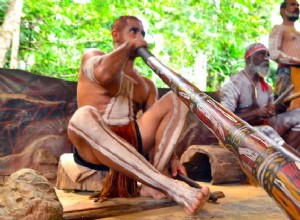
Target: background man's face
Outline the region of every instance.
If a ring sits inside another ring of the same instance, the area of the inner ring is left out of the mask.
[[[251,56],[251,60],[250,67],[251,71],[252,71],[258,74],[259,76],[264,77],[268,76],[270,72],[269,63],[269,52],[265,50],[260,50],[262,51],[258,51]]]
[[[299,17],[299,5],[297,1],[295,0],[289,0],[288,2],[287,0],[285,11],[284,10],[285,15],[288,19],[288,20],[292,21],[296,21]]]

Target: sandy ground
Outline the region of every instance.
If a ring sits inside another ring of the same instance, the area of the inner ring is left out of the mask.
[[[211,219],[254,220],[281,220],[288,219],[284,211],[283,212],[273,200],[264,190],[264,188],[247,185],[234,184],[217,186],[204,183],[199,184],[203,186],[206,185],[210,187],[211,191],[223,191],[225,195],[225,198],[219,199],[217,203],[207,202],[201,211],[195,216],[191,217],[186,215],[183,208],[168,200],[156,201],[152,199],[148,198],[120,199],[111,199],[102,203],[96,202],[88,198],[91,193],[83,192],[68,192],[61,190],[56,190],[58,197],[64,208],[64,212],[70,215],[64,215],[64,219],[74,219],[70,213],[75,210],[86,209],[94,210],[98,207],[98,214],[100,211],[101,218],[88,218],[91,219],[140,219],[153,220],[157,219],[161,220],[176,219]],[[89,214],[93,211],[87,211]]]

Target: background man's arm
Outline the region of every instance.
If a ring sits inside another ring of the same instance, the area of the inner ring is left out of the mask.
[[[293,65],[300,65],[300,59],[288,55],[281,50],[282,46],[283,35],[285,30],[283,27],[284,26],[277,25],[275,26],[274,26],[270,33],[269,38],[269,46],[270,58],[275,61],[282,64]]]

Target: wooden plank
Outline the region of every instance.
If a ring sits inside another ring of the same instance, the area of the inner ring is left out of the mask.
[[[110,199],[102,203],[96,202],[88,198],[92,193],[83,192],[65,191],[56,189],[56,193],[62,204],[65,212],[86,209],[89,211],[98,207],[104,207],[115,206],[124,209],[124,213],[119,212],[118,216],[113,213],[114,216],[102,217],[97,219],[113,220],[117,219],[121,220],[125,219],[140,220],[155,220],[170,219],[174,220],[187,219],[204,219],[225,220],[229,219],[234,220],[251,220],[255,219],[264,220],[288,220],[288,218],[285,214],[266,193],[261,187],[256,187],[246,184],[237,184],[213,185],[203,182],[199,182],[200,185],[210,187],[211,191],[223,191],[226,195],[226,197],[219,200],[215,203],[211,202],[207,202],[201,211],[196,216],[190,217],[186,214],[183,207],[175,204],[165,206],[161,205],[154,206],[148,210],[147,209],[135,211],[131,213],[127,212],[128,207],[123,205],[131,204],[130,207],[137,206],[141,206],[145,203],[159,203],[164,201],[156,201],[151,198],[139,197],[130,199],[118,198]],[[103,208],[101,212],[105,212]]]
[[[102,203],[96,202],[99,204],[92,207],[85,207],[90,205],[90,203],[86,204],[84,202],[78,203],[73,207],[73,211],[69,206],[69,210],[64,210],[63,218],[64,220],[83,219],[99,219],[108,217],[112,217],[121,215],[128,214],[160,208],[175,206],[178,205],[174,202],[166,199],[158,201],[151,199],[142,202],[137,199],[126,199],[127,204],[110,204],[106,205],[106,202]]]

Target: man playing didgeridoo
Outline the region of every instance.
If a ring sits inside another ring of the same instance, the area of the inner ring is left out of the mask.
[[[269,44],[270,58],[278,63],[278,67],[276,73],[275,96],[276,97],[280,96],[292,84],[294,87],[294,93],[300,92],[300,34],[295,28],[295,23],[299,18],[299,3],[295,0],[284,0],[280,6],[280,13],[283,20],[282,24],[274,26],[271,31],[269,37]],[[300,96],[290,102],[289,109],[294,109],[300,107]]]
[[[299,108],[275,115],[274,99],[271,87],[264,81],[264,77],[268,76],[269,72],[269,53],[267,48],[262,44],[256,43],[248,46],[246,50],[244,58],[246,63],[246,67],[238,73],[231,76],[230,80],[223,85],[221,92],[221,104],[228,109],[253,126],[267,125],[271,127],[279,134],[285,141],[289,145],[295,149],[300,151],[300,110]]]
[[[115,49],[110,53],[106,54],[97,49],[89,49],[83,55],[78,80],[77,96],[79,108],[71,119],[68,128],[68,135],[75,148],[75,155],[74,159],[83,165],[105,169],[110,168],[110,172],[106,180],[104,188],[100,194],[101,198],[110,197],[132,197],[140,193],[141,196],[151,196],[157,199],[167,196],[183,206],[188,214],[195,214],[202,207],[209,197],[209,190],[206,186],[200,190],[189,186],[168,176],[167,170],[171,170],[170,176],[176,176],[178,171],[186,175],[185,170],[174,153],[174,147],[181,131],[188,108],[172,93],[167,93],[157,102],[157,91],[153,83],[148,79],[142,76],[134,67],[134,61],[137,56],[136,51],[138,47],[149,47],[144,39],[145,32],[141,21],[132,16],[122,16],[114,22],[111,32]],[[135,114],[140,110],[144,111],[142,116],[137,119]],[[151,152],[151,163],[146,160],[144,156]],[[141,190],[137,188],[136,181],[142,183]]]

